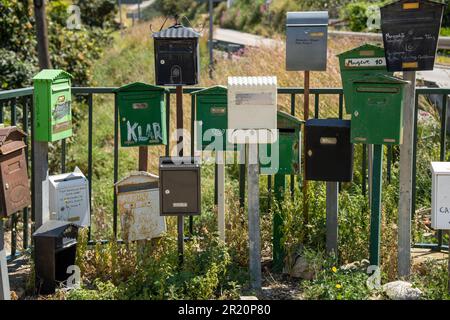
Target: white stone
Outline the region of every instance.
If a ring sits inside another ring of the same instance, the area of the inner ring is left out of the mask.
[[[385,284],[382,288],[384,293],[392,300],[419,300],[422,294],[421,290],[417,289],[418,288],[413,288],[411,283],[403,281],[396,281]]]

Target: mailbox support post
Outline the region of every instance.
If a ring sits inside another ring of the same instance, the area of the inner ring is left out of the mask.
[[[259,177],[258,144],[250,143],[248,147],[248,217],[250,261],[249,260],[250,280],[252,289],[261,290],[262,281],[261,268],[261,253],[260,232],[259,199]]]
[[[33,179],[34,188],[33,199],[33,203],[34,219],[35,223],[34,227],[35,231],[49,219],[48,179],[49,175],[48,162],[48,143],[33,140],[33,167],[32,169],[34,174]]]
[[[380,232],[381,210],[381,199],[382,177],[383,149],[383,145],[374,145],[373,158],[373,171],[371,193],[372,191],[371,204],[371,211],[370,234],[370,264],[373,265],[379,266],[380,262]]]
[[[338,194],[339,184],[336,182],[326,182],[326,249],[329,254],[337,256],[338,252]]]
[[[281,240],[283,236],[282,228],[283,222],[283,218],[277,211],[273,216],[273,270],[276,272],[281,272],[283,268],[283,263],[285,255],[283,248],[281,244]],[[283,195],[285,191],[286,187],[286,179],[284,174],[276,174],[274,180],[275,198],[279,204],[283,199]]]
[[[3,221],[0,217],[0,300],[10,300],[10,292],[8,272],[7,266],[6,253],[4,249],[4,236],[3,225]]]
[[[404,79],[410,82],[405,89],[405,101],[403,107],[403,142],[400,146],[400,177],[399,196],[398,219],[399,232],[398,233],[398,274],[399,278],[409,278],[410,274],[411,244],[411,230],[412,192],[412,180],[414,125],[416,78],[416,71],[404,71]]]
[[[246,155],[246,151],[245,147],[241,147],[239,154],[239,198],[240,208],[244,208],[245,204],[245,173]]]
[[[225,166],[224,151],[218,150],[216,152],[217,178],[217,197],[218,202],[217,206],[218,210],[218,226],[219,236],[222,241],[225,241]]]
[[[141,171],[147,172],[148,168],[148,147],[146,146],[140,146],[139,149],[139,157],[138,170]],[[139,240],[138,242],[137,240],[138,253],[142,255],[144,254],[145,250],[146,240]]]
[[[177,156],[183,156],[184,152],[183,151],[183,91],[182,86],[176,86],[176,99],[177,113],[176,117],[177,131]],[[180,214],[177,218],[178,230],[178,247],[179,265],[181,266],[184,261],[184,216]]]
[[[213,0],[209,0],[209,57],[210,61],[209,68],[209,76],[212,80],[213,76],[213,70],[214,66],[213,55]]]
[[[310,71],[304,71],[304,121],[307,121],[309,118],[309,103],[310,81]],[[304,224],[308,224],[309,217],[308,216],[308,182],[306,179],[306,169],[304,165],[303,170],[303,198],[304,220]],[[304,150],[306,150],[306,131],[304,125],[303,144]]]

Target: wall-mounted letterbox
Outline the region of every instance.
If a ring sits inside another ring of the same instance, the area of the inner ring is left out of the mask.
[[[160,215],[199,215],[201,212],[201,182],[200,159],[196,157],[161,157],[159,169],[160,185]]]
[[[72,136],[71,91],[71,74],[61,70],[45,69],[40,72],[33,78],[34,82],[34,121],[35,129],[33,139],[37,141],[52,142]]]
[[[278,111],[277,114],[278,140],[273,144],[265,144],[259,145],[260,173],[266,175],[281,174],[285,175],[300,174],[301,154],[301,126],[303,121],[285,112]]]
[[[87,179],[77,167],[74,172],[51,176],[49,178],[49,201],[50,219],[53,220],[67,221],[75,224],[79,226],[86,227],[90,225],[90,212],[89,189],[89,184]]]
[[[115,184],[116,189],[119,213],[121,217],[121,223],[122,239],[127,242],[157,238],[161,237],[166,231],[165,217],[160,216],[159,200],[159,177],[155,175],[145,172],[137,172],[129,175]]]
[[[198,91],[196,91],[191,94],[195,96],[196,120],[196,148],[199,150],[234,150],[235,148],[232,144],[228,143],[227,139],[228,119],[227,88],[223,86],[216,86]]]
[[[395,77],[384,75],[373,75],[354,80],[352,91],[353,96],[352,100],[353,104],[352,112],[351,133],[351,139],[352,143],[376,144],[384,144],[393,145],[402,143],[404,84],[405,86],[408,82]]]
[[[64,284],[72,273],[68,268],[74,266],[76,257],[78,230],[79,227],[69,222],[59,221],[47,221],[33,234],[34,246],[35,274],[35,280],[36,290],[38,294],[53,294],[56,288],[60,283]]]
[[[443,14],[444,4],[432,1],[424,0],[402,0],[389,4],[381,8],[381,28],[383,35],[383,40],[386,53],[387,69],[392,72],[399,71],[433,70],[440,30]]]
[[[437,230],[450,230],[450,162],[431,162],[432,176],[432,186],[431,205],[432,209],[431,216],[431,227]]]
[[[168,91],[164,88],[141,83],[133,83],[121,87],[116,91],[118,100],[120,119],[120,125],[121,147],[143,146],[167,144],[167,130],[166,117],[165,94]]]
[[[251,143],[272,143],[276,141],[277,137],[277,77],[228,77],[228,127],[227,138],[229,142],[234,144]]]
[[[157,85],[193,85],[198,84],[199,80],[200,68],[199,41],[200,34],[196,32],[191,28],[184,27],[180,23],[169,28],[153,34],[155,55],[155,76]]]
[[[0,176],[1,182],[0,211],[0,218],[9,216],[31,205],[31,200],[29,183],[27,171],[27,164],[25,154],[26,145],[24,141],[26,134],[15,126],[10,127],[0,128]]]
[[[304,70],[317,71],[325,71],[327,63],[327,45],[328,23],[328,12],[324,11],[310,12],[287,12],[286,29],[286,70],[291,71],[300,71]]]
[[[351,114],[352,106],[352,85],[354,80],[363,76],[377,74],[393,75],[393,73],[387,71],[386,64],[385,53],[383,48],[375,45],[365,44],[364,45],[342,53],[338,55],[340,64],[340,69],[345,101],[345,106],[347,114]]]
[[[353,161],[354,149],[353,145],[350,141],[350,121],[337,119],[309,119],[305,125],[305,137],[306,141],[305,160],[306,180],[338,182],[348,182],[352,181],[353,173]]]

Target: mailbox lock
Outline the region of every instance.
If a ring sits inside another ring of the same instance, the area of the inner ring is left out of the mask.
[[[357,111],[354,112],[355,117],[358,117],[359,116],[359,112]]]
[[[165,64],[165,60],[163,59],[161,59],[160,62],[160,64],[164,65]]]
[[[312,150],[308,150],[308,156],[310,156],[311,157],[313,153]]]
[[[9,188],[9,184],[7,183],[5,183],[5,189],[8,190]]]
[[[170,194],[170,190],[168,189],[166,189],[165,192],[165,194],[168,194],[166,195]]]

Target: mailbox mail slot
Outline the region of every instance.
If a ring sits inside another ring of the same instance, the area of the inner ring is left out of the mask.
[[[352,111],[351,134],[351,139],[352,143],[378,144],[386,144],[390,145],[402,143],[402,133],[404,86],[408,82],[394,77],[383,75],[376,75],[354,80],[352,92],[353,96],[352,100],[354,103]]]
[[[432,176],[432,198],[431,227],[437,230],[450,230],[450,162],[431,162]]]
[[[311,119],[306,122],[305,126],[306,148],[305,152],[306,178],[308,180],[339,182],[348,182],[352,181],[353,173],[353,166],[354,148],[350,141],[350,120],[328,119]]]
[[[328,12],[323,11],[319,12],[287,12],[286,31],[287,35],[286,42],[286,70],[291,71],[311,70],[312,71],[325,71],[327,60],[327,44],[328,22]]]
[[[194,85],[199,82],[200,66],[199,44],[198,42],[200,35],[191,28],[187,28],[179,24],[177,24],[169,28],[153,34],[155,55],[155,72],[156,84],[161,85]]]
[[[199,158],[193,157],[161,157],[159,170],[160,174],[160,211],[161,215],[199,215],[201,212],[201,190],[200,167]]]
[[[151,239],[161,237],[166,231],[166,227],[165,218],[160,216],[159,199],[159,177],[146,172],[133,173],[116,183],[116,188],[119,212],[121,216],[121,223],[122,239],[128,242],[133,241]]]
[[[141,83],[133,83],[122,87],[117,90],[120,119],[120,129],[121,145],[125,147],[155,145],[167,145],[167,128],[166,117],[165,94],[167,90],[161,87],[154,86]]]
[[[424,0],[401,0],[385,6],[381,8],[381,28],[383,35],[383,40],[386,53],[387,67],[390,72],[398,71],[433,70],[440,30],[443,14],[444,4],[432,1]]]
[[[6,217],[15,213],[27,207],[31,204],[31,200],[25,153],[26,144],[23,140],[27,135],[15,126],[13,127],[0,128],[0,165],[1,191],[0,204],[1,208],[0,217]]]
[[[346,113],[351,115],[352,107],[352,97],[353,99],[352,89],[353,81],[364,76],[367,76],[379,74],[393,75],[393,73],[387,71],[385,55],[384,49],[381,47],[369,44],[364,44],[364,45],[342,53],[338,55],[339,59],[342,83],[344,93]]]
[[[33,110],[35,119],[35,130],[34,139],[38,141],[46,141],[51,142],[63,139],[72,136],[71,91],[71,75],[64,71],[60,70],[44,69],[33,78],[34,82],[34,106]]]

